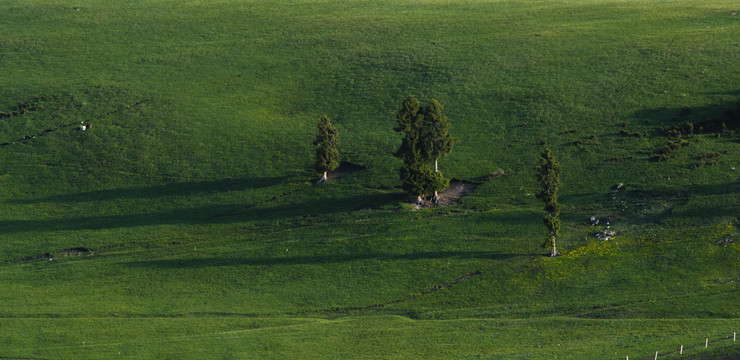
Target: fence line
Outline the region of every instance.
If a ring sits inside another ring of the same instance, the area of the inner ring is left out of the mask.
[[[632,360],[657,360],[662,356],[666,356],[678,354],[682,355],[685,349],[691,349],[702,348],[707,349],[710,344],[708,336],[703,344],[685,346],[682,344],[678,350],[668,351],[662,352],[656,351],[654,355],[639,358],[635,358]],[[725,337],[722,337],[712,341],[712,345],[723,341],[728,341],[731,343],[736,343],[736,332],[733,332],[733,334]],[[629,356],[626,356],[626,360],[630,360]]]

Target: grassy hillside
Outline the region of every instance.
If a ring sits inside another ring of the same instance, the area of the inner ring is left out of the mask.
[[[740,175],[740,8],[732,1],[254,1],[130,1],[126,2],[5,0],[0,5],[0,343],[0,358],[312,358],[486,358],[537,359],[652,358],[656,350],[673,359],[680,344],[696,359],[739,354],[740,348],[726,338],[740,327]],[[397,177],[400,161],[391,155],[401,140],[392,130],[396,111],[407,94],[442,102],[458,143],[439,166],[446,176],[481,184],[456,206],[413,211]],[[537,156],[547,144],[563,164],[561,257],[550,259],[540,246],[546,234],[534,174]],[[363,170],[315,187],[311,143],[319,116],[327,113],[341,133],[343,161],[365,166]],[[619,235],[606,242],[593,238],[607,223]],[[587,223],[592,215],[603,221],[598,227]]]

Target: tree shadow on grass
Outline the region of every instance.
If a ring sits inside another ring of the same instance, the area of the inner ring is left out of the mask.
[[[67,203],[116,200],[121,199],[152,199],[165,197],[186,196],[198,194],[203,194],[263,188],[283,184],[290,181],[290,177],[263,177],[261,178],[226,179],[210,181],[199,181],[175,183],[156,186],[143,186],[75,193],[55,195],[33,199],[15,199],[7,200],[6,203],[26,204],[49,203]]]
[[[683,222],[691,222],[699,224],[707,223],[708,219],[737,214],[740,202],[713,202],[708,199],[706,204],[696,204],[687,208],[688,203],[694,198],[701,200],[702,196],[715,196],[739,198],[740,194],[740,179],[730,183],[681,186],[638,185],[634,186],[627,185],[625,190],[612,191],[601,194],[575,194],[562,197],[572,203],[584,203],[588,201],[603,203],[606,208],[619,214],[617,218],[628,217],[631,224],[661,224],[670,219]],[[588,223],[584,213],[575,213],[568,217],[569,221]],[[619,210],[625,200],[629,210]],[[661,210],[656,212],[650,210],[656,207]]]
[[[736,95],[740,96],[740,90],[732,90],[728,91],[721,91],[707,92],[704,94],[715,95]]]
[[[120,215],[79,217],[59,219],[7,220],[0,220],[0,234],[10,234],[30,232],[46,232],[88,230],[97,230],[164,225],[216,224],[245,222],[250,223],[263,223],[303,216],[321,216],[335,213],[351,211],[361,208],[370,208],[388,204],[401,198],[404,194],[398,193],[374,193],[341,198],[312,200],[295,202],[287,205],[268,207],[262,205],[215,205],[158,212]]]
[[[392,261],[407,261],[437,259],[447,259],[451,258],[460,259],[504,260],[517,257],[530,257],[541,256],[534,254],[501,254],[489,252],[480,252],[464,251],[460,252],[450,251],[443,252],[416,252],[408,254],[353,254],[306,256],[293,256],[262,258],[229,258],[225,257],[211,258],[179,259],[164,259],[127,262],[123,264],[132,267],[155,268],[173,269],[236,266],[255,266],[321,264],[371,260]]]
[[[652,186],[632,189],[628,188],[623,194],[617,194],[617,196],[624,196],[629,198],[642,199],[648,199],[657,198],[661,199],[682,198],[694,196],[723,195],[736,193],[740,193],[740,179],[735,181],[721,184],[710,184],[679,186]]]
[[[701,107],[688,107],[668,109],[664,108],[658,109],[651,109],[639,111],[635,114],[637,118],[649,120],[652,125],[672,126],[690,123],[694,124],[694,132],[700,133],[699,127],[703,127],[703,132],[710,133],[720,131],[723,122],[728,129],[736,129],[740,128],[740,101],[732,101],[722,104],[717,104]],[[725,94],[732,95],[740,93],[740,91],[734,93],[730,92]]]
[[[666,200],[684,198],[692,196],[721,195],[740,193],[740,180],[721,184],[705,184],[699,185],[677,186],[645,185],[633,185],[627,184],[624,190],[610,190],[599,193],[590,193],[568,194],[560,197],[563,203],[580,203],[596,201],[604,201],[618,199],[648,200],[655,199],[664,199]]]
[[[629,221],[634,224],[663,224],[667,223],[676,224],[681,224],[681,226],[706,226],[716,221],[721,218],[731,218],[740,213],[740,202],[732,203],[719,203],[687,206],[685,203],[678,204],[682,206],[671,206],[657,213],[640,215],[636,217],[631,217]]]

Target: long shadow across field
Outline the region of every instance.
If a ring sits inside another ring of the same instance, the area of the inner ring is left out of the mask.
[[[737,100],[724,103],[701,107],[691,107],[664,109],[652,109],[639,111],[635,114],[637,118],[651,120],[651,123],[666,126],[680,125],[684,123],[689,122],[695,125],[695,129],[698,133],[698,128],[702,126],[704,133],[713,133],[722,130],[721,125],[723,122],[728,129],[736,129],[740,128],[740,101]],[[740,94],[740,90],[721,93],[709,93],[712,94],[720,94],[735,95]]]
[[[172,269],[236,266],[296,265],[307,264],[321,264],[371,260],[374,259],[386,261],[403,261],[452,258],[461,259],[476,259],[503,260],[516,257],[527,257],[542,256],[535,254],[503,254],[490,252],[468,251],[446,251],[444,252],[418,252],[407,254],[346,254],[311,256],[293,256],[262,258],[228,258],[224,257],[210,258],[148,260],[128,262],[123,264],[133,267],[158,268]]]
[[[697,195],[722,195],[740,193],[740,180],[735,181],[722,184],[712,184],[681,186],[669,186],[651,185],[647,186],[627,184],[626,189],[617,191],[611,190],[600,193],[587,193],[567,194],[560,197],[563,203],[575,204],[579,203],[610,200],[614,195],[620,199],[651,200],[661,199],[666,200],[679,199]]]
[[[403,199],[403,193],[375,193],[342,198],[301,201],[293,202],[288,205],[266,207],[264,203],[255,205],[215,205],[158,212],[121,215],[25,220],[0,220],[0,234],[9,234],[31,232],[89,230],[98,230],[161,225],[179,225],[233,223],[239,222],[256,223],[263,223],[303,216],[319,216],[384,205]]]
[[[210,181],[199,181],[175,183],[156,186],[143,186],[76,193],[54,195],[35,199],[12,199],[5,202],[13,204],[59,203],[69,203],[99,201],[107,201],[123,199],[153,199],[165,197],[171,197],[224,192],[263,188],[288,183],[292,180],[288,177],[263,177],[259,178],[225,179]]]
[[[684,207],[693,196],[720,196],[737,198],[740,194],[740,179],[730,183],[681,186],[658,186],[654,185],[646,186],[637,185],[633,186],[627,185],[626,190],[611,191],[598,194],[572,194],[561,197],[564,203],[579,203],[596,202],[610,204],[616,207],[621,201],[625,200],[630,204],[640,204],[639,208],[645,209],[661,202],[669,204],[667,208],[659,213],[636,213],[634,208],[626,214],[618,210],[616,212],[628,217],[631,224],[659,224],[670,218],[680,218],[698,222],[714,217],[737,213],[740,202],[712,203],[694,206],[690,208]],[[564,218],[574,222],[586,222],[584,214],[565,214]]]

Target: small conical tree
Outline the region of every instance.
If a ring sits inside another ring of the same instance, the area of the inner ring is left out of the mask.
[[[557,256],[556,241],[560,228],[559,214],[562,206],[557,202],[557,193],[560,187],[560,175],[561,169],[560,165],[556,160],[550,149],[545,149],[540,156],[538,165],[536,168],[536,176],[538,181],[542,187],[542,191],[535,196],[544,201],[545,205],[544,209],[547,213],[542,220],[549,230],[549,234],[543,246],[551,246],[550,257]]]
[[[435,179],[432,181],[434,194],[434,203],[439,201],[438,191],[446,188],[449,184],[449,180],[446,180],[439,172],[438,161],[450,153],[454,145],[454,140],[449,133],[450,124],[446,116],[442,112],[443,107],[438,101],[433,99],[428,107],[424,110],[424,123],[422,131],[423,143],[423,150],[430,159],[434,161],[434,165]]]
[[[315,145],[316,157],[315,170],[323,175],[319,182],[327,181],[327,172],[336,169],[339,165],[340,154],[339,149],[340,143],[338,139],[338,132],[332,124],[328,116],[325,115],[320,118],[317,125],[318,129],[318,133],[315,137],[313,144]]]

